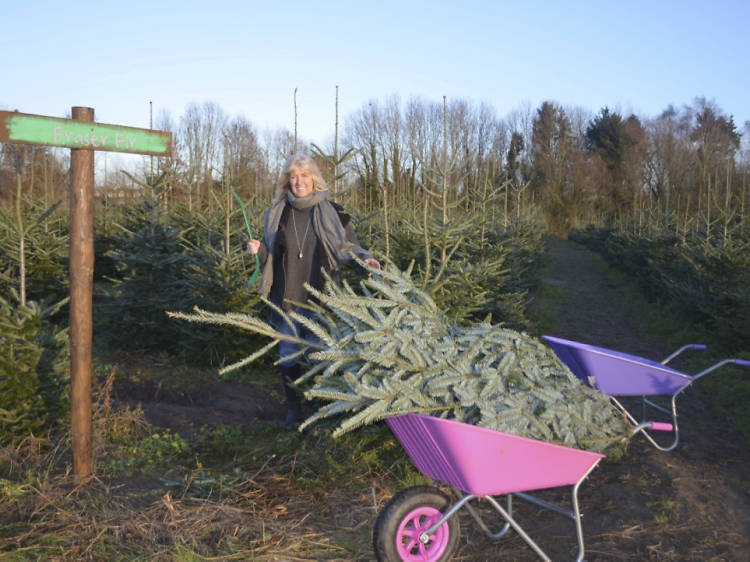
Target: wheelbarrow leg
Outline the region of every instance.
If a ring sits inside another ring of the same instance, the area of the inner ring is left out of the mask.
[[[484,498],[493,505],[493,506],[528,545],[546,562],[551,562],[551,560],[537,544],[512,517],[491,495]]]

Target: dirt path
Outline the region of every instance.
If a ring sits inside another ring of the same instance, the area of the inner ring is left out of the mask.
[[[648,329],[614,284],[606,278],[601,267],[603,262],[595,253],[578,244],[567,240],[553,239],[551,243],[546,272],[542,282],[563,294],[554,300],[552,313],[558,325],[559,336],[600,346],[615,349],[650,358],[657,358],[668,355],[673,350],[665,348],[654,336],[648,333]],[[551,304],[537,297],[532,306],[532,310],[547,307]]]
[[[580,497],[583,510],[587,560],[750,560],[750,452],[739,436],[725,431],[721,420],[714,419],[696,391],[688,390],[678,401],[681,424],[681,442],[673,452],[661,452],[647,444],[643,438],[635,438],[625,459],[602,463],[581,487]],[[555,335],[659,360],[674,351],[648,332],[616,286],[607,280],[594,253],[571,241],[555,240],[551,246],[545,283],[555,294],[554,299],[536,299],[533,307],[557,318]],[[528,531],[555,559],[573,559],[576,551],[572,526],[569,521],[557,522],[542,512],[531,510],[532,525]],[[515,560],[536,559],[516,538],[494,545],[482,544],[480,559],[492,560],[508,556]],[[466,546],[461,553],[471,560],[471,545]]]

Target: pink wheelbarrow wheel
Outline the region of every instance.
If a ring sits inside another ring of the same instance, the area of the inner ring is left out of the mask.
[[[392,498],[381,511],[375,523],[373,542],[375,553],[379,561],[413,561],[432,562],[448,560],[455,549],[460,535],[460,524],[456,514],[442,524],[428,539],[426,543],[420,541],[420,536],[442,517],[444,512],[451,506],[451,501],[444,493],[433,487],[425,486],[415,486],[401,491]]]

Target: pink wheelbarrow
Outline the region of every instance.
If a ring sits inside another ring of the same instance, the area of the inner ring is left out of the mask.
[[[641,357],[583,343],[550,336],[543,336],[558,357],[577,377],[602,393],[608,395],[634,425],[636,430],[640,429],[652,445],[663,451],[669,451],[675,448],[679,441],[678,416],[676,402],[679,395],[693,383],[706,375],[727,364],[750,366],[750,361],[734,358],[722,360],[693,376],[684,373],[667,366],[667,363],[684,351],[690,349],[706,349],[704,344],[689,344],[681,347],[661,362],[656,362]],[[640,397],[641,415],[639,420],[615,397]],[[648,430],[673,433],[671,443],[660,444]],[[667,417],[667,421],[647,421],[653,410]],[[655,397],[666,397],[671,403],[671,407],[667,408],[655,402]]]
[[[526,438],[456,421],[418,414],[408,414],[387,419],[387,423],[419,471],[434,480],[451,486],[460,498],[456,503],[435,486],[418,486],[407,488],[394,495],[378,515],[374,531],[374,550],[379,560],[436,561],[449,559],[457,544],[461,529],[456,513],[464,507],[489,538],[500,539],[512,527],[543,560],[551,560],[513,517],[513,497],[517,497],[570,518],[574,521],[578,544],[578,560],[583,560],[584,544],[577,489],[605,455]],[[530,495],[529,491],[572,485],[572,509],[564,508]],[[478,498],[485,500],[503,517],[505,524],[498,532],[491,531],[479,513],[469,502]],[[494,496],[506,495],[505,508]]]

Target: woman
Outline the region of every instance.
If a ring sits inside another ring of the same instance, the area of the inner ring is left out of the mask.
[[[380,269],[380,264],[357,241],[350,218],[340,206],[328,200],[328,189],[315,161],[308,155],[296,154],[287,159],[280,178],[277,195],[265,215],[263,240],[252,239],[248,243],[249,254],[258,254],[263,266],[260,288],[262,294],[285,311],[294,310],[296,303],[304,303],[309,299],[305,283],[320,291],[324,288],[325,279],[322,273],[323,268],[337,281],[341,266],[350,261],[352,252],[372,268]],[[302,419],[300,397],[290,384],[300,376],[298,344],[280,341],[281,372],[287,403],[286,425],[297,425]],[[281,333],[298,335],[310,339],[315,339],[297,322],[293,328],[274,314],[273,324]],[[310,314],[306,309],[298,309],[300,314]]]

